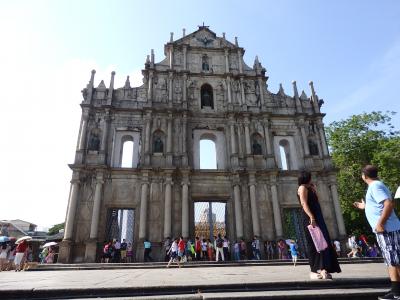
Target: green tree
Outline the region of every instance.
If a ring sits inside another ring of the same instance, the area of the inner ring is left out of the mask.
[[[52,235],[56,234],[62,229],[64,229],[65,223],[63,222],[64,223],[57,224],[52,227],[48,230],[48,235]]]
[[[361,168],[367,164],[373,164],[377,166],[379,171],[379,177],[386,183],[393,193],[400,183],[400,135],[391,124],[391,120],[395,112],[383,112],[377,112],[365,113],[351,116],[347,119],[331,123],[326,129],[329,146],[331,150],[333,162],[338,171],[338,191],[346,227],[348,232],[357,234],[370,232],[370,228],[362,211],[357,210],[353,208],[352,203],[364,197],[367,186],[361,179]]]

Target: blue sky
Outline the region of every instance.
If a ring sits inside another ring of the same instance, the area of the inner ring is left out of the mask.
[[[321,111],[327,114],[325,124],[365,111],[388,110],[400,111],[398,92],[400,73],[400,1],[319,1],[315,0],[295,1],[170,1],[14,1],[0,0],[0,35],[2,39],[0,54],[2,97],[2,117],[0,121],[0,148],[4,163],[1,178],[0,200],[14,204],[0,211],[0,219],[21,218],[45,226],[64,221],[71,172],[66,165],[73,161],[80,116],[81,90],[89,80],[91,68],[97,69],[95,84],[103,79],[108,86],[111,70],[116,71],[116,85],[122,85],[129,74],[134,82],[140,81],[139,72],[150,49],[154,48],[157,62],[163,58],[163,46],[169,39],[169,33],[174,31],[176,39],[182,36],[182,27],[189,33],[204,21],[219,37],[224,31],[229,41],[238,36],[240,45],[246,49],[245,62],[252,67],[256,54],[267,70],[269,90],[276,93],[281,82],[286,93],[292,95],[292,80],[296,80],[299,89],[310,95],[308,82],[313,79],[317,94],[326,101]],[[397,114],[393,123],[399,130],[400,118]]]

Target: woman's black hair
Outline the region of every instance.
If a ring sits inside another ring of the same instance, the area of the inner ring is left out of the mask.
[[[311,179],[311,173],[308,171],[304,170],[300,172],[298,179],[298,185],[301,186],[301,185],[310,183]]]

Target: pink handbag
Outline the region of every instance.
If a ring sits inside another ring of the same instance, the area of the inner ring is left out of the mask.
[[[309,231],[315,246],[315,247],[318,253],[328,248],[328,246],[323,234],[318,226],[313,227],[312,225],[308,225],[307,227]]]

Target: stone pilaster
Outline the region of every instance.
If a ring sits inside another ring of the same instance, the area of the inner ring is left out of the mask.
[[[96,262],[97,243],[98,231],[98,227],[100,214],[102,195],[102,188],[104,183],[103,178],[103,173],[98,173],[97,175],[93,206],[91,223],[89,241],[86,243],[85,262]]]
[[[168,166],[172,166],[172,155],[173,157],[172,148],[172,120],[173,118],[172,113],[170,113],[167,120],[167,141],[166,154],[167,164]]]
[[[59,263],[70,263],[71,258],[71,254],[73,243],[74,243],[72,239],[73,235],[74,224],[76,212],[78,204],[79,186],[80,182],[79,181],[79,173],[74,172],[72,176],[70,191],[67,212],[66,219],[65,223],[64,236],[63,240],[60,246],[59,257]]]
[[[149,187],[148,174],[143,174],[143,181],[141,187],[140,213],[139,228],[139,238],[140,240],[144,240],[147,236],[147,222],[148,202],[148,191]]]
[[[150,165],[151,161],[150,144],[151,142],[151,135],[152,117],[152,113],[150,110],[146,112],[145,119],[145,130],[144,149],[144,164],[147,165],[145,166]]]
[[[263,124],[265,140],[267,156],[266,157],[266,164],[268,169],[275,168],[276,166],[276,161],[275,159],[272,140],[270,132],[269,120],[266,118],[265,117]]]
[[[256,173],[252,172],[249,175],[249,184],[250,200],[251,210],[252,220],[253,230],[253,234],[257,236],[260,236],[260,225],[259,220],[257,203],[256,198],[256,183],[255,174]]]
[[[335,216],[338,228],[339,234],[339,239],[344,239],[346,236],[346,231],[343,217],[338,196],[337,184],[336,183],[335,176],[331,176],[329,184],[330,186],[330,190],[332,198],[334,209]]]
[[[283,237],[283,229],[282,225],[281,212],[278,197],[278,195],[276,183],[276,178],[275,176],[271,176],[271,194],[272,198],[273,214],[275,227],[276,237],[278,239]]]
[[[235,213],[236,233],[236,238],[238,239],[243,238],[243,222],[242,209],[240,193],[240,186],[239,175],[235,175],[235,177],[233,180],[234,203],[235,209]]]
[[[172,221],[171,223],[172,213],[172,189],[173,181],[172,183],[171,173],[167,173],[166,175],[165,186],[165,196],[164,217],[164,238],[171,237]]]
[[[185,172],[183,175],[182,186],[182,235],[185,239],[189,237],[189,183],[189,177],[188,173]]]

